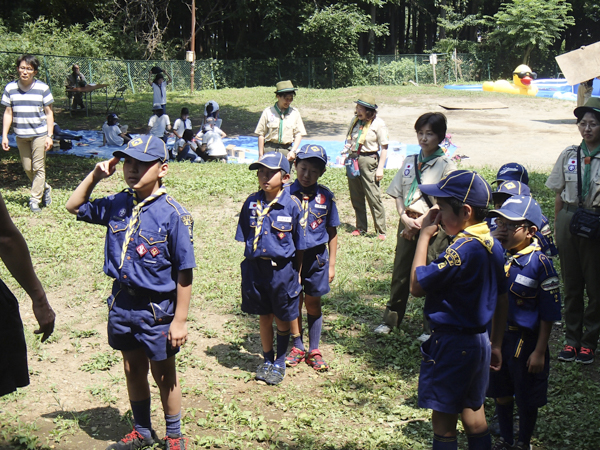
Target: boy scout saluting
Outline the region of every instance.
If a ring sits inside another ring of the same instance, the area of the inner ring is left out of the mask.
[[[277,82],[276,89],[277,102],[272,106],[265,109],[262,114],[256,127],[255,132],[258,136],[258,143],[259,157],[262,157],[264,153],[275,152],[282,153],[289,161],[293,161],[302,140],[302,136],[307,134],[299,112],[296,108],[290,106],[293,100],[297,90],[293,85],[291,80]]]

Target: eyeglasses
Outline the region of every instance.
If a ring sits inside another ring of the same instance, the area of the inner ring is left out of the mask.
[[[30,67],[20,66],[19,65],[18,70],[25,72],[31,72],[29,73],[35,72],[35,69]]]
[[[580,121],[577,125],[583,129],[585,129],[589,127],[590,129],[594,129],[600,125],[596,122],[588,122]]]
[[[519,229],[524,227],[528,227],[526,223],[516,223],[508,221],[504,220],[506,219],[497,218],[495,222],[496,226],[500,228],[504,228],[511,232],[515,232]]]

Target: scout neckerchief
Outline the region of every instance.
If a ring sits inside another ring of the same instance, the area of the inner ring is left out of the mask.
[[[141,209],[162,195],[166,193],[166,188],[160,187],[155,193],[138,203],[137,194],[131,188],[129,191],[133,196],[133,201],[134,207],[132,211],[132,215],[128,224],[122,248],[121,259],[119,269],[121,269],[123,265],[128,246],[132,236],[137,230],[140,224],[139,218],[140,218]]]
[[[306,193],[301,191],[300,193],[302,196],[302,201],[301,206],[303,213],[303,214],[299,222],[301,227],[305,228],[307,223],[309,212],[309,202],[310,198],[316,193],[314,192],[315,191]]]
[[[357,123],[359,124],[359,129],[358,134],[355,151],[360,154],[360,148],[365,144],[367,134],[370,127],[373,119],[365,121],[359,119],[355,116],[348,130],[346,140],[351,139],[353,130]]]
[[[504,267],[505,272],[507,277],[509,276],[509,271],[514,261],[515,264],[520,265],[516,258],[518,258],[525,255],[530,254],[537,250],[540,250],[541,248],[538,243],[537,239],[533,238],[531,244],[515,254],[510,255],[506,260]]]
[[[290,110],[290,106],[282,112],[279,108],[277,103],[275,103],[274,107],[277,112],[278,113],[280,118],[278,134],[278,143],[283,143],[282,138],[283,138],[284,118],[285,116],[289,114]]]
[[[491,236],[489,228],[486,222],[482,222],[477,224],[473,225],[458,233],[455,238],[453,242],[460,238],[471,238],[476,240],[484,246],[489,253],[492,253],[492,249],[494,244],[494,240]]]
[[[591,178],[591,162],[592,158],[596,156],[600,151],[600,145],[595,148],[592,152],[590,152],[585,142],[586,141],[582,141],[581,148],[585,156],[584,160],[585,166],[583,177],[582,190],[582,199],[585,199],[589,191],[590,184]]]
[[[255,229],[255,233],[253,241],[253,251],[256,251],[262,228],[262,224],[265,216],[267,215],[271,208],[279,199],[283,193],[284,189],[282,188],[275,198],[263,209],[262,203],[261,199],[256,202],[257,220]]]
[[[424,164],[441,156],[444,156],[444,152],[439,146],[438,149],[432,154],[426,157],[423,156],[423,152],[421,151],[418,156],[418,160],[415,168],[415,172],[419,175],[419,177],[415,177],[412,182],[405,200],[405,207],[410,206],[413,202],[416,191],[418,187],[418,182],[417,178],[419,178],[422,172],[421,170]]]

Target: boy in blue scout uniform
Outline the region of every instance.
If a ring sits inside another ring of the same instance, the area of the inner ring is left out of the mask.
[[[322,357],[319,347],[323,321],[321,307],[321,297],[330,291],[330,285],[335,275],[335,267],[337,248],[337,228],[340,223],[334,195],[328,188],[316,182],[326,172],[327,154],[323,146],[307,144],[302,147],[297,154],[295,164],[298,179],[289,187],[291,195],[296,197],[301,201],[302,209],[301,225],[304,229],[306,248],[303,259],[301,278],[303,293],[300,297],[298,318],[291,323],[293,347],[286,359],[286,365],[293,367],[304,361],[316,371],[326,371],[329,367]],[[309,350],[307,356],[302,337],[302,303],[306,303],[309,341]]]
[[[264,361],[257,369],[255,379],[274,385],[281,384],[285,375],[285,360],[290,332],[290,322],[298,318],[301,287],[299,277],[305,248],[304,231],[300,224],[301,218],[301,203],[295,196],[291,196],[288,189],[284,189],[284,185],[289,179],[290,165],[283,153],[269,152],[248,167],[256,171],[261,190],[249,196],[241,209],[235,240],[245,243],[244,260],[241,264],[242,286],[242,312],[259,315],[260,332]],[[277,357],[275,358],[273,346],[273,319],[277,327]]]
[[[437,198],[437,205],[424,217],[411,272],[411,293],[416,296],[426,296],[424,311],[432,330],[432,335],[421,347],[422,357],[418,390],[420,407],[432,409],[433,449],[457,449],[456,425],[459,413],[468,437],[469,449],[491,449],[491,440],[483,408],[490,369],[499,370],[501,363],[501,346],[506,320],[507,304],[506,285],[503,267],[504,260],[502,247],[490,234],[485,218],[491,197],[491,187],[478,173],[459,169],[450,173],[436,184],[419,185],[420,192]],[[456,237],[444,253],[430,264],[426,264],[429,241],[438,228],[440,223],[447,234]],[[485,326],[492,320],[491,344]]]
[[[168,152],[163,141],[157,137],[145,135],[129,142],[124,150],[115,151],[112,159],[98,164],[76,189],[66,204],[67,211],[77,215],[77,220],[107,226],[104,272],[115,280],[108,301],[108,339],[111,347],[122,352],[130,402],[134,420],[134,430],[120,441],[109,446],[107,450],[128,450],[151,446],[158,440],[151,424],[151,410],[148,371],[150,367],[160,391],[167,429],[166,448],[170,450],[185,450],[188,439],[181,436],[181,391],[176,370],[175,355],[187,339],[186,323],[191,294],[192,269],[196,266],[193,247],[193,220],[189,212],[175,201],[162,186],[162,180],[168,170]],[[129,188],[117,194],[91,201],[89,199],[95,186],[103,179],[113,175],[120,158],[124,158],[123,173]]]
[[[488,396],[495,398],[501,437],[493,450],[516,449],[529,449],[531,437],[537,420],[538,408],[547,403],[549,364],[548,342],[553,322],[561,319],[560,307],[559,279],[551,261],[541,250],[535,237],[537,229],[543,224],[541,209],[532,197],[523,195],[510,196],[500,209],[491,211],[490,215],[497,218],[497,237],[507,251],[505,269],[509,291],[508,330],[505,334],[502,346],[502,366],[500,371],[491,373]],[[520,418],[518,442],[514,446],[513,413],[513,394],[516,401]]]
[[[499,169],[496,179],[492,184],[498,183],[498,190],[493,195],[495,208],[499,208],[510,195],[530,195],[530,190],[528,186],[529,179],[527,170],[521,165],[517,163],[507,163]],[[536,233],[536,237],[543,253],[550,257],[554,257],[558,255],[558,250],[554,243],[553,234],[546,216],[542,214],[542,222],[540,227]],[[495,227],[495,218],[487,217],[488,225],[493,234]]]

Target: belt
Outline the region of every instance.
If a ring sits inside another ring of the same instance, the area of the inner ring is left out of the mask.
[[[563,207],[563,209],[565,209],[569,212],[576,212],[579,208],[577,204],[570,204],[566,203]],[[600,214],[600,207],[594,207],[592,208],[582,208],[584,209],[591,212],[595,213]]]
[[[277,148],[282,148],[284,149],[289,147],[293,144],[291,143],[281,143],[265,142],[265,146]]]
[[[132,296],[137,297],[145,297],[166,299],[172,297],[173,293],[158,292],[151,290],[143,288],[136,288],[120,283],[120,289]]]
[[[438,326],[432,329],[432,333],[441,333],[462,334],[469,335],[480,334],[486,332],[486,327],[476,327],[472,328],[464,327],[458,327],[443,325],[445,326]]]

